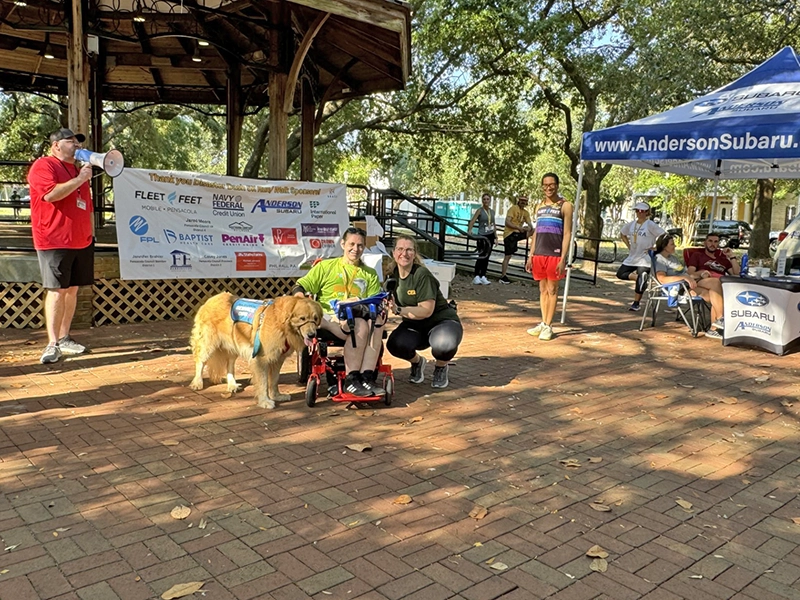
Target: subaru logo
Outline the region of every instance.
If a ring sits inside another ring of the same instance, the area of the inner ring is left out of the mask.
[[[769,299],[761,293],[751,291],[740,292],[736,297],[737,301],[742,304],[749,307],[761,307],[766,305],[769,303]]]
[[[142,236],[146,234],[149,228],[149,226],[145,218],[141,216],[133,216],[129,221],[129,227],[132,233],[138,236]]]
[[[165,235],[166,240],[170,243],[174,243],[177,239],[177,236],[173,230],[168,229],[164,229],[163,231]]]
[[[728,97],[721,97],[717,98],[701,101],[695,104],[696,107],[710,107],[717,106],[724,103],[728,101]]]

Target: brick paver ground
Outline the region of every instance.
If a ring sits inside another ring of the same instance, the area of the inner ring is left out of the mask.
[[[461,276],[453,286],[467,333],[450,373],[451,387],[440,391],[406,383],[408,366],[396,361],[397,395],[393,406],[350,410],[323,400],[309,410],[288,364],[281,381],[293,400],[269,412],[255,407],[251,388],[227,399],[220,384],[197,393],[187,389],[193,368],[187,342],[190,323],[176,322],[102,328],[75,334],[94,349],[91,354],[46,367],[37,363],[45,333],[3,330],[0,337],[0,594],[1,600],[144,600],[156,598],[176,583],[203,581],[206,598],[217,600],[336,598],[425,600],[632,599],[800,599],[800,501],[798,495],[800,468],[800,354],[778,357],[760,351],[722,347],[717,340],[690,337],[686,329],[673,322],[639,333],[638,315],[625,310],[632,291],[623,283],[576,284],[567,325],[551,343],[540,342],[524,333],[537,316],[535,288],[521,284],[473,288]],[[594,570],[586,552],[596,544],[607,552],[607,570]],[[186,520],[172,519],[170,509],[181,504],[193,509]],[[367,441],[373,450],[360,453],[344,446]],[[476,505],[489,511],[483,519],[469,517]],[[403,493],[413,499],[408,505],[394,502]]]

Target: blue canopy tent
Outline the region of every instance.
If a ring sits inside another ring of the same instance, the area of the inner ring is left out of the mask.
[[[704,96],[667,111],[628,123],[583,134],[580,160],[606,163],[713,179],[800,178],[800,62],[792,47],[785,47],[768,60],[737,80]],[[579,170],[578,194],[576,200],[573,237],[576,231],[583,169]],[[568,271],[562,313],[564,323],[570,276]]]

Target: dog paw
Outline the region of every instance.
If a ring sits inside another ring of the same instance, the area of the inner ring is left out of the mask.
[[[198,380],[194,380],[190,383],[189,388],[192,390],[199,391],[203,389],[203,382],[201,378],[198,382]]]
[[[236,393],[241,392],[243,388],[241,384],[236,383],[234,384],[228,384],[226,388],[229,393]]]
[[[291,396],[288,394],[279,394],[271,399],[275,402],[286,402],[290,400]]]
[[[267,399],[265,400],[259,400],[257,404],[258,408],[274,409],[275,407],[275,403],[273,400]]]

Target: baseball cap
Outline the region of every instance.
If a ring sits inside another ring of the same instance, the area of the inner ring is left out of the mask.
[[[50,139],[51,143],[71,138],[75,138],[79,143],[83,143],[86,139],[84,135],[80,133],[76,134],[71,130],[67,128],[61,128],[50,135]]]
[[[638,202],[633,206],[633,210],[650,210],[650,205],[645,202]]]

